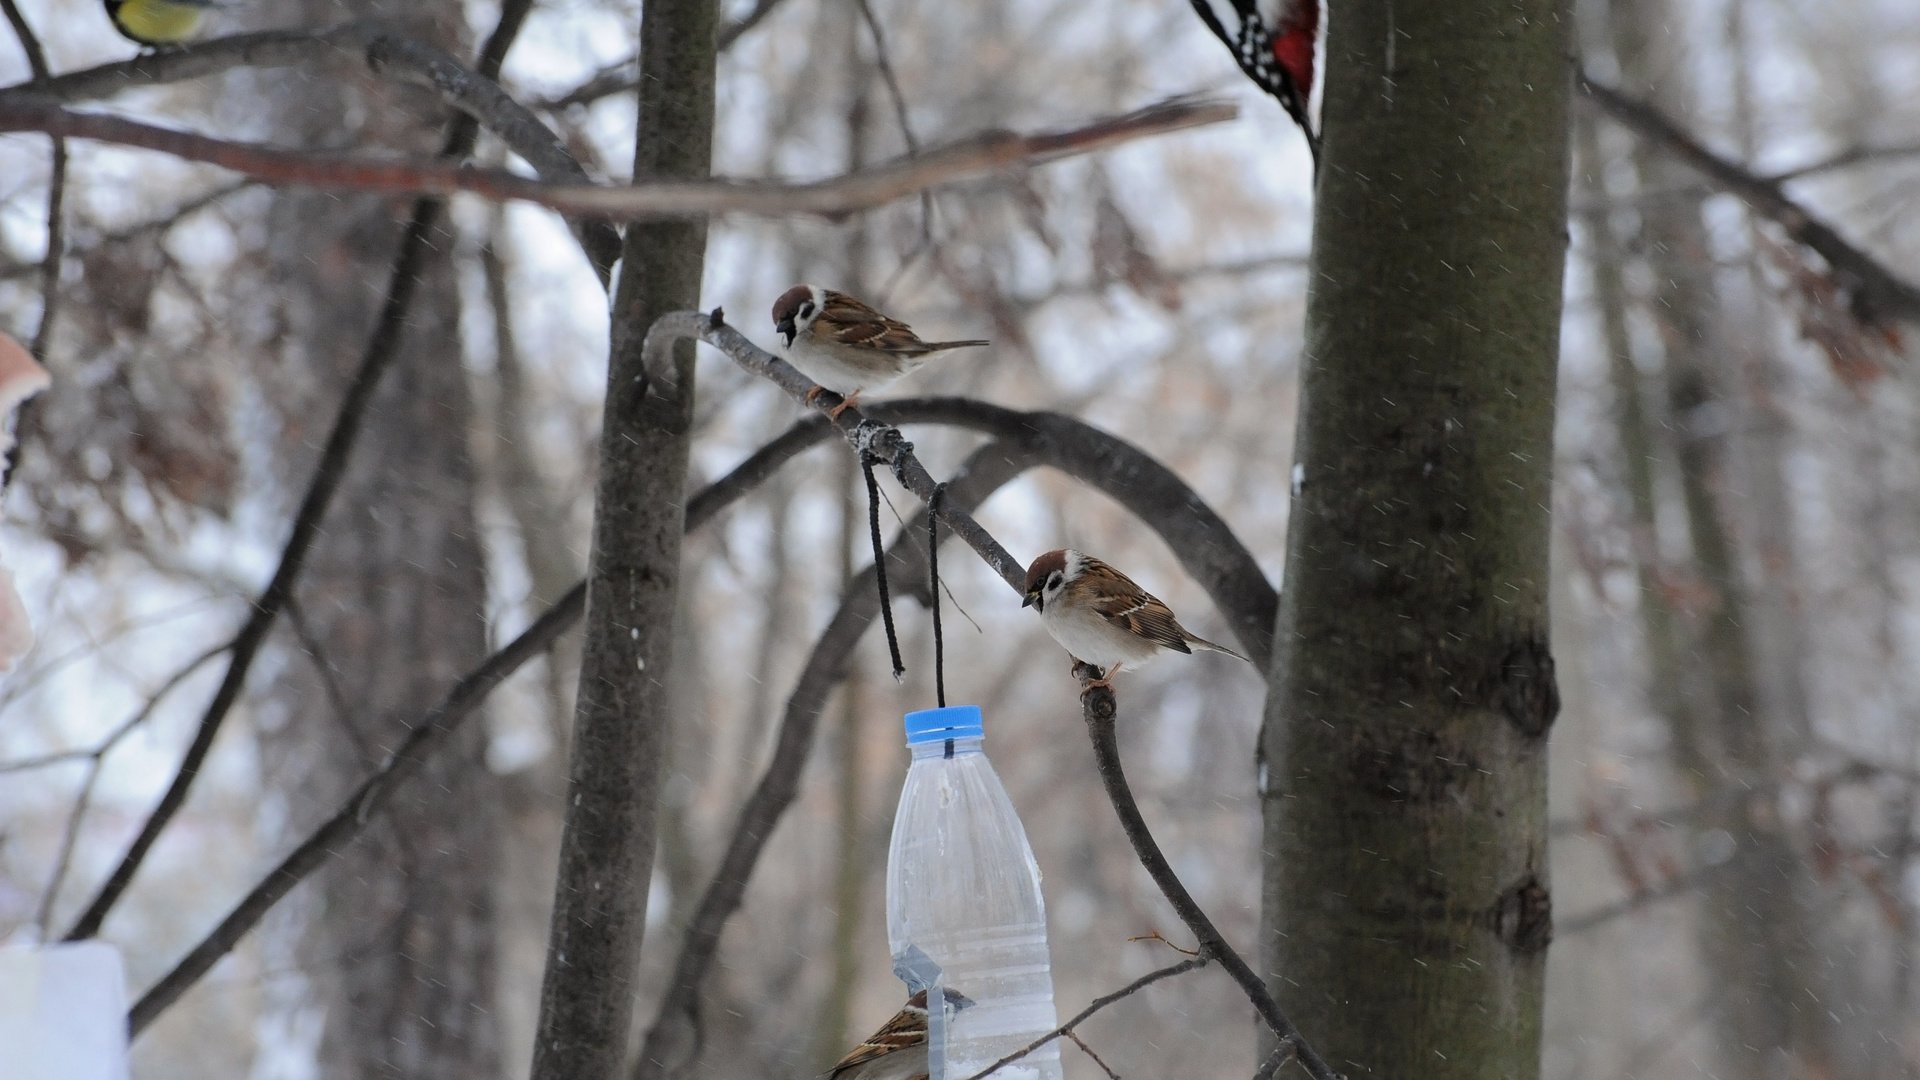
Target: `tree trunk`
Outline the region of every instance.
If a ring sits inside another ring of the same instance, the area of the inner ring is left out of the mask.
[[[441,210],[418,274],[394,358],[367,410],[364,428],[289,615],[294,633],[279,638],[303,652],[272,687],[263,760],[284,789],[292,821],[303,822],[336,808],[342,792],[380,764],[408,726],[485,655],[485,563],[478,541],[475,476],[467,444],[472,408],[461,356],[458,301]],[[400,793],[370,839],[340,853],[279,945],[308,977],[274,1022],[300,1032],[320,1012],[317,1057],[324,1076],[472,1079],[499,1075],[499,1047],[494,1015],[496,817],[481,728],[476,724],[425,765],[420,779]],[[372,334],[406,223],[406,203],[294,192],[278,195],[268,227],[275,240],[265,309],[278,314],[285,357],[270,398],[285,416],[284,476],[310,477],[318,440]],[[260,75],[278,115],[271,130],[299,134],[312,146],[384,147],[424,158],[438,151],[449,115],[430,96],[390,84],[299,81]],[[461,22],[362,0],[353,14],[392,17],[405,31],[458,52]],[[324,5],[315,22],[339,16],[338,5]],[[361,117],[359,126],[343,132],[341,117]]]
[[[1547,629],[1550,462],[1565,238],[1568,85],[1568,15],[1555,0],[1466,0],[1451,4],[1337,7],[1329,35],[1325,160],[1316,214],[1294,505],[1264,736],[1264,958],[1271,981],[1310,1040],[1343,1072],[1399,1077],[1529,1077],[1538,1075],[1545,949],[1552,933],[1545,856],[1545,736],[1558,707]]]
[[[533,1069],[534,1080],[608,1080],[622,1073],[633,1005],[631,984],[639,958],[656,840],[658,800],[673,705],[670,683],[694,384],[693,344],[676,347],[671,372],[646,372],[641,351],[646,333],[659,315],[698,304],[706,238],[704,220],[633,225],[626,230],[620,281],[615,297],[588,593],[566,815]],[[716,5],[709,0],[654,0],[647,5],[640,26],[640,80],[634,176],[695,178],[709,174],[714,101]]]

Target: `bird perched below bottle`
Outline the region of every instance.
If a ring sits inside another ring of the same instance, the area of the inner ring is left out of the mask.
[[[1107,686],[1124,665],[1137,666],[1166,652],[1191,654],[1195,649],[1220,653],[1249,662],[1248,658],[1229,648],[1195,636],[1182,627],[1169,607],[1112,566],[1073,549],[1057,549],[1036,557],[1028,568],[1023,605],[1036,608],[1048,633],[1077,661],[1100,668],[1102,673],[1090,686]]]
[[[195,39],[202,29],[203,21],[207,13],[225,5],[215,0],[104,0],[105,9],[116,30],[125,37],[141,45],[157,49],[180,45]]]
[[[929,1080],[927,991],[923,989],[910,997],[905,1006],[876,1032],[847,1054],[826,1073],[823,1080]],[[946,1000],[957,1011],[973,1004],[972,1000],[948,988],[944,993]]]
[[[985,340],[923,342],[908,325],[882,314],[848,294],[805,284],[792,286],[775,301],[771,312],[775,328],[785,341],[785,360],[817,385],[806,395],[809,404],[822,392],[832,391],[844,400],[829,413],[834,417],[855,404],[862,390],[880,388],[913,371],[938,354],[957,349],[989,345]]]

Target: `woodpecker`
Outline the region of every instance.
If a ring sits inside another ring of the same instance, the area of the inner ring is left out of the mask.
[[[1304,133],[1317,170],[1319,155],[1319,137],[1311,122],[1308,106],[1313,84],[1316,41],[1321,17],[1320,0],[1191,0],[1194,10],[1231,53],[1246,76],[1277,100]]]

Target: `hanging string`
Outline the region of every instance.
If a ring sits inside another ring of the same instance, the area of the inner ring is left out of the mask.
[[[929,590],[933,635],[936,692],[938,706],[943,708],[947,705],[944,682],[944,648],[940,601],[941,586],[938,565],[939,534],[938,529],[938,512],[945,490],[945,483],[935,485],[928,502],[928,560],[930,575],[930,586]]]
[[[892,612],[885,562],[885,552],[881,535],[878,509],[880,498],[880,491],[873,471],[874,457],[868,453],[862,453],[860,462],[866,485],[868,498],[870,535],[873,552],[881,614],[890,654],[894,679],[898,681],[905,671]]]

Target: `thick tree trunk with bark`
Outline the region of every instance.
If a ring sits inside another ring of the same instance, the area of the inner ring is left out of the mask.
[[[533,1080],[592,1080],[620,1075],[625,1058],[658,824],[658,801],[674,703],[670,685],[694,383],[693,343],[679,344],[667,371],[648,371],[643,358],[644,337],[659,315],[698,306],[706,239],[703,220],[632,225],[626,232],[619,286],[615,296],[582,664],[578,688],[565,827],[533,1068]],[[714,103],[716,6],[709,0],[653,0],[646,5],[640,28],[640,84],[634,176],[701,178],[709,173]]]
[[[1538,1075],[1545,950],[1552,933],[1545,852],[1545,737],[1559,705],[1547,640],[1550,467],[1565,233],[1569,69],[1566,14],[1557,0],[1466,0],[1452,4],[1338,7],[1329,30],[1325,158],[1316,215],[1295,499],[1264,736],[1264,959],[1269,979],[1306,1034],[1336,1068],[1353,1075],[1490,1078]]]
[[[366,411],[365,426],[310,562],[281,640],[298,653],[272,691],[265,762],[287,791],[292,821],[309,823],[381,763],[416,718],[486,654],[485,571],[476,518],[476,479],[467,448],[472,405],[461,359],[457,296],[443,211],[412,276],[412,296],[393,359]],[[280,964],[311,973],[283,1022],[299,1030],[302,1012],[318,1004],[324,1017],[317,1053],[324,1076],[466,1078],[498,1076],[493,901],[497,827],[482,730],[477,724],[425,765],[420,781],[398,795],[368,843],[343,851],[321,877],[300,925],[279,943],[294,953]],[[407,222],[408,203],[293,192],[279,196],[268,225],[276,241],[268,280],[286,347],[275,400],[289,428],[284,475],[304,478],[313,472],[313,452],[372,336]],[[438,152],[449,116],[429,95],[387,84],[300,81],[270,74],[277,131],[301,133],[311,146],[384,146],[423,157]],[[460,21],[364,0],[352,12],[394,19],[403,31],[460,52]],[[340,17],[339,4],[312,5],[315,24]],[[340,130],[342,116],[363,118],[349,133]]]

